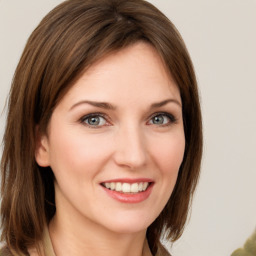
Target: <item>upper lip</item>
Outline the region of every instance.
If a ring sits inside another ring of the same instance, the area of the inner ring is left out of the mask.
[[[128,183],[132,183],[147,182],[152,183],[153,181],[152,179],[148,178],[138,178],[134,179],[130,178],[118,178],[114,179],[106,180],[99,183],[109,183],[113,182]]]

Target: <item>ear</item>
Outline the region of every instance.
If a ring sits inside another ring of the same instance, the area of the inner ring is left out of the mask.
[[[47,167],[51,164],[50,163],[49,144],[47,135],[45,134],[41,134],[39,131],[38,126],[36,129],[36,142],[35,155],[35,159],[38,165],[42,167]]]

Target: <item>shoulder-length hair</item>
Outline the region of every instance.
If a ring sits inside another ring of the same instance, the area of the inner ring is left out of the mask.
[[[49,13],[41,22],[31,35],[24,50],[14,76],[9,99],[7,121],[3,143],[3,152],[1,164],[2,185],[1,189],[2,195],[1,214],[2,222],[2,234],[1,239],[6,242],[8,247],[18,252],[24,253],[29,246],[34,245],[38,246],[44,226],[48,224],[55,212],[54,188],[53,184],[54,176],[50,168],[42,168],[37,165],[35,159],[36,129],[43,133],[45,132],[52,113],[58,103],[73,84],[93,63],[110,53],[120,50],[139,41],[143,41],[152,45],[157,51],[179,88],[182,101],[182,106],[186,145],[184,158],[179,173],[175,188],[167,204],[159,216],[149,227],[147,231],[147,237],[152,253],[155,254],[160,245],[160,236],[164,233],[170,241],[175,241],[182,234],[187,217],[191,200],[198,180],[202,151],[202,137],[201,116],[197,85],[192,63],[183,41],[177,30],[167,17],[151,4],[142,0],[70,0],[62,3]]]

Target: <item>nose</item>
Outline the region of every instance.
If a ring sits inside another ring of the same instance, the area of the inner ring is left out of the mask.
[[[131,169],[137,169],[146,165],[147,159],[147,153],[146,140],[144,135],[143,137],[143,132],[137,127],[131,127],[131,126],[123,129],[119,129],[118,134],[115,139],[116,139],[116,143],[115,144],[116,146],[114,155],[114,159],[116,163],[118,165],[127,167]]]

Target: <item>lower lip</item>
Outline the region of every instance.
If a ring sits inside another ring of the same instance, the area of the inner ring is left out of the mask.
[[[137,193],[122,193],[117,191],[113,191],[106,188],[102,186],[102,187],[107,194],[112,198],[120,202],[127,203],[139,203],[144,201],[150,196],[153,186],[153,184],[150,184],[146,191],[141,192]]]

